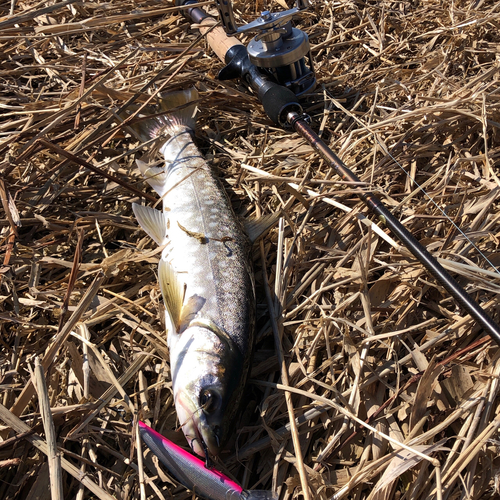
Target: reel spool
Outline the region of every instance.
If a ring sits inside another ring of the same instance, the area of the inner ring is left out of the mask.
[[[262,12],[260,17],[252,22],[240,27],[236,25],[230,0],[215,0],[226,34],[231,35],[253,31],[259,32],[250,42],[247,48],[249,61],[263,73],[271,77],[275,82],[288,88],[297,96],[307,93],[315,88],[316,82],[308,38],[305,32],[291,26],[291,20],[294,15],[308,8],[307,0],[297,0],[297,6],[292,9],[277,13],[266,11]]]

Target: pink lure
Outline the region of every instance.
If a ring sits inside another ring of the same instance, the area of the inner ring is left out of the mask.
[[[243,490],[241,486],[219,471],[212,469],[207,469],[204,462],[175,444],[143,423],[139,421],[139,429],[142,439],[176,479],[187,488],[193,491],[198,495],[209,500],[277,500],[277,496],[270,491],[256,490]]]

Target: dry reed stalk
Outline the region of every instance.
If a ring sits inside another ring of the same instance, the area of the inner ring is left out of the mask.
[[[300,446],[297,427],[295,423],[295,417],[292,399],[289,392],[285,392],[285,399],[289,415],[291,427],[290,430],[295,452],[296,464],[300,477],[302,490],[305,500],[309,500],[310,496],[308,481],[304,466],[301,447]],[[271,322],[278,359],[281,370],[281,378],[286,386],[289,380],[287,367],[283,356],[280,332],[277,319],[281,314],[282,306],[279,302],[275,304],[272,299],[268,284],[265,288],[268,306],[271,313]],[[281,270],[283,249],[278,245],[279,258],[278,260],[277,273],[279,276]],[[265,253],[262,239],[260,245],[262,261],[265,261]],[[283,228],[283,219],[280,219],[280,233],[282,236]],[[280,301],[280,294],[276,293],[275,300]],[[264,281],[268,282],[265,272],[263,269]],[[279,287],[278,280],[275,285]]]
[[[64,325],[64,326],[58,333],[43,359],[41,363],[45,371],[48,369],[62,345],[70,335],[71,331],[87,309],[97,293],[104,278],[104,276],[101,272],[95,279],[91,286],[86,293],[72,315]],[[35,390],[31,380],[25,387],[11,410],[14,415],[19,415],[24,409],[33,395]]]
[[[285,224],[264,237],[261,249],[253,249],[258,303],[257,339],[252,380],[245,393],[246,409],[220,466],[248,487],[278,488],[281,500],[301,497],[307,483],[315,498],[397,499],[482,498],[498,495],[498,349],[480,330],[354,196],[357,188],[373,190],[483,307],[498,321],[500,224],[499,211],[500,112],[498,55],[500,10],[494,0],[387,2],[316,2],[297,24],[309,34],[319,87],[303,102],[316,130],[362,180],[360,187],[346,184],[330,172],[303,140],[272,125],[263,113],[258,101],[236,82],[215,80],[221,64],[198,34],[170,4],[116,0],[105,3],[57,2],[50,5],[30,0],[0,4],[0,187],[2,202],[0,221],[0,402],[34,424],[31,429],[0,409],[0,498],[30,498],[47,488],[45,460],[21,432],[40,433],[39,408],[28,369],[33,356],[43,357],[53,423],[61,440],[62,465],[101,489],[92,490],[97,498],[188,498],[191,494],[172,484],[147,452],[141,466],[131,410],[182,446],[173,405],[169,361],[162,323],[162,305],[155,274],[159,252],[137,228],[130,202],[155,197],[135,169],[133,162],[151,149],[152,143],[141,144],[116,115],[130,104],[144,105],[158,93],[196,85],[201,94],[196,141],[224,182],[236,212],[244,216],[281,210]],[[237,22],[252,21],[263,9],[280,10],[286,4],[235,1]],[[398,475],[398,442],[442,463],[442,472],[412,452],[411,467]],[[84,499],[88,492],[84,482],[65,475],[65,495]],[[285,366],[277,359],[273,336],[277,326]],[[81,265],[77,268],[78,234],[82,234]],[[277,324],[270,317],[278,304],[281,308]],[[98,271],[104,273],[99,286],[91,284]],[[284,373],[286,391],[275,384]]]
[[[35,386],[37,391],[40,408],[40,412],[45,432],[47,444],[49,473],[50,477],[50,491],[52,500],[61,500],[64,498],[62,478],[61,462],[61,458],[57,449],[57,441],[54,424],[50,410],[50,403],[45,379],[44,370],[38,357],[36,357],[33,377]]]
[[[103,500],[111,500],[113,497],[106,492],[102,488],[87,477],[81,477],[77,468],[70,462],[63,458],[61,458],[61,464],[62,468],[80,482],[100,499]],[[2,405],[0,405],[0,419],[15,431],[21,433],[28,433],[31,429],[15,415]],[[43,453],[49,457],[52,451],[48,446],[46,441],[36,434],[31,434],[26,436],[26,438],[29,442]]]

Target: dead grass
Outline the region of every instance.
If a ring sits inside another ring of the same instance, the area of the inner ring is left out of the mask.
[[[499,473],[498,442],[499,349],[404,249],[368,221],[372,218],[350,187],[339,180],[300,138],[272,126],[255,98],[234,82],[218,82],[215,77],[222,65],[186,20],[166,3],[112,0],[106,3],[68,1],[53,3],[14,0],[0,4],[0,192],[2,197],[0,291],[1,392],[0,499],[49,499],[48,443],[44,430],[52,418],[61,459],[64,498],[192,498],[186,490],[171,483],[147,451],[140,461],[134,422],[141,417],[177,443],[183,443],[172,404],[168,356],[161,320],[161,302],[155,272],[159,252],[135,223],[130,203],[145,195],[152,205],[156,199],[133,166],[147,148],[116,123],[116,114],[130,99],[143,104],[156,92],[195,85],[202,92],[196,142],[223,178],[236,211],[243,216],[284,209],[284,221],[254,251],[258,305],[258,341],[242,419],[220,467],[251,489],[277,487],[283,499],[302,496],[284,391],[290,392],[311,499],[477,499],[498,496]],[[499,265],[500,49],[500,3],[493,0],[332,2],[318,1],[299,22],[311,38],[319,85],[306,104],[316,130],[498,322]],[[252,20],[264,7],[279,11],[281,5],[239,1],[234,7],[239,22]],[[38,355],[44,368],[50,408],[42,410],[32,376]],[[280,338],[287,376],[281,379],[272,330]]]

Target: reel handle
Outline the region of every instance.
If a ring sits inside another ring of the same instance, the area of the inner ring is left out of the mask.
[[[232,47],[240,45],[244,47],[244,45],[235,38],[227,35],[224,29],[220,26],[212,28],[218,22],[202,9],[197,7],[194,7],[184,12],[185,16],[195,24],[202,35],[206,35],[207,41],[222,62],[226,63],[226,54]],[[183,6],[196,3],[196,0],[175,0],[175,6]]]
[[[306,33],[291,26],[290,18],[299,11],[297,8],[274,14],[266,11],[262,13],[261,17],[239,29],[235,23],[230,0],[216,0],[219,11],[224,28],[219,26],[213,27],[216,21],[202,9],[195,6],[196,0],[175,0],[175,4],[179,6],[187,6],[194,4],[183,13],[196,24],[202,34],[206,34],[209,43],[221,61],[229,65],[219,75],[219,79],[229,79],[237,77],[244,77],[249,84],[255,89],[255,78],[262,79],[256,74],[251,77],[252,82],[231,63],[232,56],[228,58],[234,48],[245,50],[251,64],[258,68],[262,77],[288,89],[297,97],[313,90],[316,84],[313,61],[308,39]],[[233,37],[228,35],[232,32],[240,33],[255,29],[260,32],[246,47]],[[302,6],[308,4],[298,1],[297,5]]]
[[[208,42],[210,46],[214,51],[222,62],[225,62],[225,57],[228,51],[233,47],[239,45],[244,46],[237,38],[228,36],[222,27],[218,26],[209,31],[209,29],[217,23],[215,19],[209,16],[208,16],[199,23],[197,27],[202,35],[204,35],[208,32],[206,36]]]
[[[309,0],[296,0],[296,7],[286,11],[275,14],[265,11],[261,13],[261,18],[240,27],[237,26],[232,7],[232,0],[215,0],[216,6],[225,30],[227,34],[231,35],[237,33],[243,33],[249,31],[257,31],[270,28],[276,24],[281,24],[300,11],[308,9],[309,5]]]

